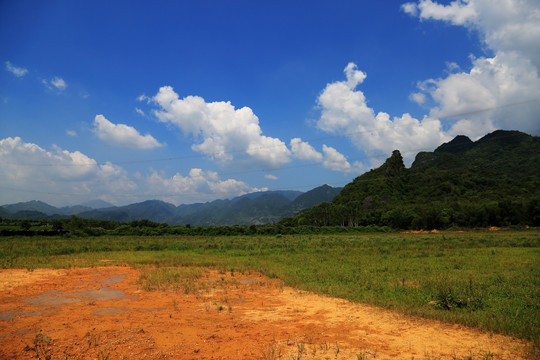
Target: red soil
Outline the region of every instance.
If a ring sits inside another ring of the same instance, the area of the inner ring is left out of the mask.
[[[265,278],[258,274],[222,273],[208,269],[197,283],[197,291],[186,294],[182,291],[143,291],[138,283],[139,270],[129,267],[102,267],[62,270],[0,270],[0,359],[36,359],[36,351],[46,351],[56,359],[160,359],[357,359],[359,354],[368,359],[463,359],[468,358],[517,359],[524,358],[527,344],[514,338],[488,334],[455,325],[413,318],[373,307],[299,291],[283,286],[278,280]]]

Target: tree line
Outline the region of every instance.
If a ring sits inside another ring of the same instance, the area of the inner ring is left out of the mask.
[[[143,219],[129,222],[123,222],[106,220],[84,219],[73,215],[69,218],[33,220],[23,219],[0,219],[0,236],[54,236],[77,237],[100,236],[176,236],[217,236],[268,235],[313,234],[353,233],[366,232],[388,232],[393,230],[386,226],[371,225],[354,228],[338,226],[329,226],[299,225],[291,226],[286,221],[275,224],[252,225],[212,226],[171,225],[164,223],[159,223]]]

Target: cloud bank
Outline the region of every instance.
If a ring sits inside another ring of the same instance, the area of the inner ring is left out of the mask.
[[[49,152],[36,144],[25,142],[19,137],[0,139],[0,171],[3,175],[0,179],[0,204],[32,200],[38,195],[40,199],[54,205],[74,204],[97,198],[119,205],[152,199],[159,199],[176,204],[215,200],[219,198],[236,196],[251,192],[267,190],[264,188],[251,187],[245,182],[233,179],[221,180],[218,173],[195,168],[190,170],[188,175],[184,176],[179,173],[169,176],[164,173],[153,170],[148,174],[135,173],[131,174],[119,166],[108,162],[102,164],[78,151],[71,152],[54,145]],[[30,192],[24,189],[37,189]]]

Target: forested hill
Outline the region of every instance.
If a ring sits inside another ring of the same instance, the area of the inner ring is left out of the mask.
[[[404,229],[412,228],[419,229],[447,228],[452,226],[463,227],[475,227],[521,225],[540,226],[540,138],[515,131],[498,130],[487,135],[475,142],[464,136],[459,136],[437,148],[434,152],[420,152],[410,168],[405,168],[400,152],[396,149],[382,166],[358,177],[348,184],[332,202],[325,202],[282,222],[287,225],[339,225],[354,226],[375,224]]]

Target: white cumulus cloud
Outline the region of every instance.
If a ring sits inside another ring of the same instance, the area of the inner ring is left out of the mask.
[[[123,124],[115,124],[106,119],[103,115],[97,115],[94,120],[94,128],[93,130],[100,139],[113,145],[122,146],[139,149],[150,149],[163,146],[163,144],[159,143],[151,134],[142,135],[133,127]]]
[[[17,201],[34,199],[38,197],[53,204],[63,204],[92,199],[99,195],[105,200],[115,201],[111,194],[133,192],[136,187],[135,183],[129,179],[127,173],[116,165],[109,163],[99,164],[93,159],[78,151],[71,152],[53,145],[52,151],[48,151],[35,144],[25,142],[19,137],[0,139],[0,171],[3,175],[0,179],[0,187],[6,190],[0,191],[0,203],[6,203]]]
[[[345,172],[351,172],[351,166],[343,154],[339,153],[336,149],[325,145],[323,145],[323,150],[324,156],[323,165],[326,167],[336,171]]]
[[[258,118],[248,106],[237,109],[229,102],[207,102],[200,96],[188,96],[181,99],[171,86],[163,86],[151,100],[162,108],[153,112],[160,121],[172,124],[181,129],[184,134],[193,138],[196,143],[192,146],[193,150],[205,154],[222,162],[229,162],[239,157],[246,156],[255,163],[273,166],[279,166],[290,161],[290,152],[285,143],[279,139],[263,135],[260,127]]]
[[[402,10],[407,13],[413,16],[418,16],[422,19],[426,19],[443,20],[448,21],[456,25],[463,25],[476,19],[477,15],[474,6],[467,0],[456,0],[447,5],[441,5],[430,0],[420,0],[418,4],[414,3],[406,3],[402,5]]]
[[[385,159],[375,158],[381,151],[389,156],[393,150],[399,149],[409,163],[414,152],[431,147],[435,147],[450,139],[442,132],[440,120],[426,118],[422,121],[416,119],[407,114],[391,119],[389,114],[382,112],[375,114],[374,110],[367,105],[364,93],[355,88],[366,78],[366,74],[357,69],[355,64],[349,63],[345,69],[346,80],[328,84],[318,98],[318,104],[321,111],[321,115],[316,124],[319,129],[330,133],[345,134],[356,147],[372,157],[374,165],[381,162]],[[332,149],[327,147],[325,154],[325,163],[329,165],[328,157],[334,155]],[[342,166],[334,166],[334,168],[347,169],[345,162],[341,162]],[[340,163],[338,157],[334,156],[336,163]]]
[[[15,75],[15,76],[20,77],[24,76],[29,71],[25,68],[21,67],[17,67],[11,64],[11,62],[7,61],[5,62],[6,70],[8,71]]]
[[[430,116],[442,118],[446,117],[459,119],[450,133],[454,134],[466,129],[479,135],[495,128],[516,129],[532,133],[539,133],[538,116],[540,109],[540,11],[537,0],[471,0],[454,1],[446,6],[429,0],[421,0],[403,5],[402,10],[410,15],[425,19],[445,21],[454,25],[463,26],[479,34],[484,46],[495,54],[491,57],[472,57],[471,70],[452,72],[441,78],[425,80],[419,84],[419,89],[426,95],[431,97],[437,104],[430,112]],[[492,111],[477,111],[488,109]]]
[[[295,157],[301,160],[322,162],[324,156],[319,152],[314,149],[308,142],[304,142],[301,138],[293,138],[290,142],[291,151]]]
[[[414,93],[409,96],[409,98],[410,100],[420,105],[424,104],[426,100],[426,95],[423,93]]]

